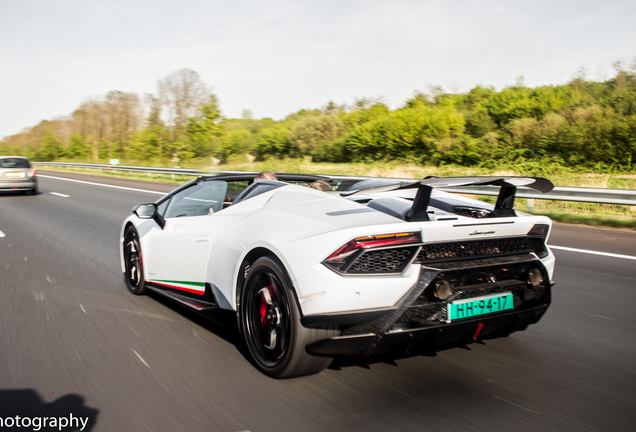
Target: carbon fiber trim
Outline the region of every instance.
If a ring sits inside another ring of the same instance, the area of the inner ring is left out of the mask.
[[[416,259],[417,262],[427,265],[431,262],[470,259],[521,254],[525,254],[533,252],[542,257],[546,251],[543,239],[538,238],[520,237],[506,238],[442,243],[424,244]]]

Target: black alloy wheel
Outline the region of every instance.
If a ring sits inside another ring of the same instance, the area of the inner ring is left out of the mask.
[[[125,273],[124,277],[127,287],[132,294],[140,295],[144,293],[146,288],[143,273],[142,255],[137,232],[134,227],[130,227],[126,230],[123,245],[123,252],[125,267]]]
[[[321,330],[304,328],[300,322],[300,313],[287,275],[279,261],[270,257],[261,257],[251,266],[245,282],[240,307],[240,323],[247,347],[257,367],[267,375],[277,378],[286,378],[316,373],[328,366],[332,359],[314,356],[307,353],[305,348],[308,344],[326,336]]]

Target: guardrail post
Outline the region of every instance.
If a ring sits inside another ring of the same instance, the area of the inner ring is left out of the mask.
[[[534,208],[534,200],[533,198],[529,198],[528,200],[527,198],[527,210],[528,212],[532,212]]]

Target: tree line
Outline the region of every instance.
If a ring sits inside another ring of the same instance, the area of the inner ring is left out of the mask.
[[[273,158],[310,158],[316,162],[361,162],[392,161],[436,166],[447,165],[494,168],[515,166],[540,174],[550,167],[566,167],[576,170],[603,172],[630,172],[635,169],[636,143],[636,60],[632,66],[615,63],[615,76],[605,81],[590,81],[582,71],[567,84],[529,88],[521,82],[498,91],[491,87],[477,86],[463,94],[446,93],[440,88],[431,88],[429,93],[416,93],[399,108],[391,109],[380,99],[361,99],[348,106],[329,102],[321,109],[303,109],[281,120],[255,119],[246,110],[241,118],[227,118],[222,115],[218,99],[195,71],[182,68],[159,81],[156,96],[113,91],[100,99],[86,101],[68,117],[45,121],[0,143],[0,154],[24,155],[36,161],[67,160],[101,162],[116,158],[131,163],[166,166],[219,163],[253,158],[258,161]]]

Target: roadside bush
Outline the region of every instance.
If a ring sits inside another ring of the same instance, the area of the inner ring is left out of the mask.
[[[429,163],[436,159],[438,148],[444,141],[453,140],[464,132],[464,116],[452,107],[439,108],[421,105],[415,109],[409,108],[396,111],[363,124],[355,129],[347,139],[346,146],[350,152],[352,161],[399,160],[411,160],[423,163]]]
[[[271,127],[263,129],[257,136],[254,150],[257,160],[261,161],[265,160],[269,157],[283,158],[288,157],[301,157],[301,150],[291,142],[289,137],[290,133],[290,126],[286,123],[280,123]]]

